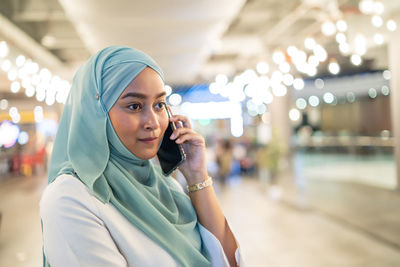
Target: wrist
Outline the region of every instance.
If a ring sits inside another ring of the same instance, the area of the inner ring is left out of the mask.
[[[191,185],[203,182],[209,178],[208,172],[206,171],[202,172],[196,172],[192,173],[186,177],[187,184],[190,186]]]

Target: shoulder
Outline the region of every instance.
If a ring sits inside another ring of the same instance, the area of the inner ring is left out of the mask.
[[[73,210],[78,208],[91,211],[93,213],[97,213],[97,208],[95,202],[95,197],[90,194],[86,186],[78,179],[71,175],[64,174],[59,176],[51,183],[46,187],[42,195],[40,202],[40,212],[42,217],[53,216],[60,214],[71,212]]]

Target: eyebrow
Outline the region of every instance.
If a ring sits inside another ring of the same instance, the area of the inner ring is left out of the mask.
[[[133,97],[142,99],[146,99],[147,97],[147,95],[139,93],[131,92],[129,92],[127,93],[120,98],[123,99],[129,97]],[[163,92],[159,94],[154,98],[159,98],[165,96],[166,94],[166,92]]]

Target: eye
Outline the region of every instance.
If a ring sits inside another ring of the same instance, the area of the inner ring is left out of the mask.
[[[136,111],[140,110],[141,106],[141,105],[137,103],[133,103],[134,104],[130,104],[128,107],[128,109],[133,110],[131,111]]]
[[[157,110],[162,110],[165,106],[166,108],[166,102],[163,101],[161,102],[156,103],[155,108]]]

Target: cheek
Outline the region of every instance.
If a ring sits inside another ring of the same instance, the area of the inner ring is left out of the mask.
[[[127,137],[132,135],[132,132],[136,131],[135,130],[135,125],[132,121],[130,117],[128,116],[123,112],[117,109],[113,109],[109,112],[109,116],[114,129],[120,139],[120,140],[124,142]]]

